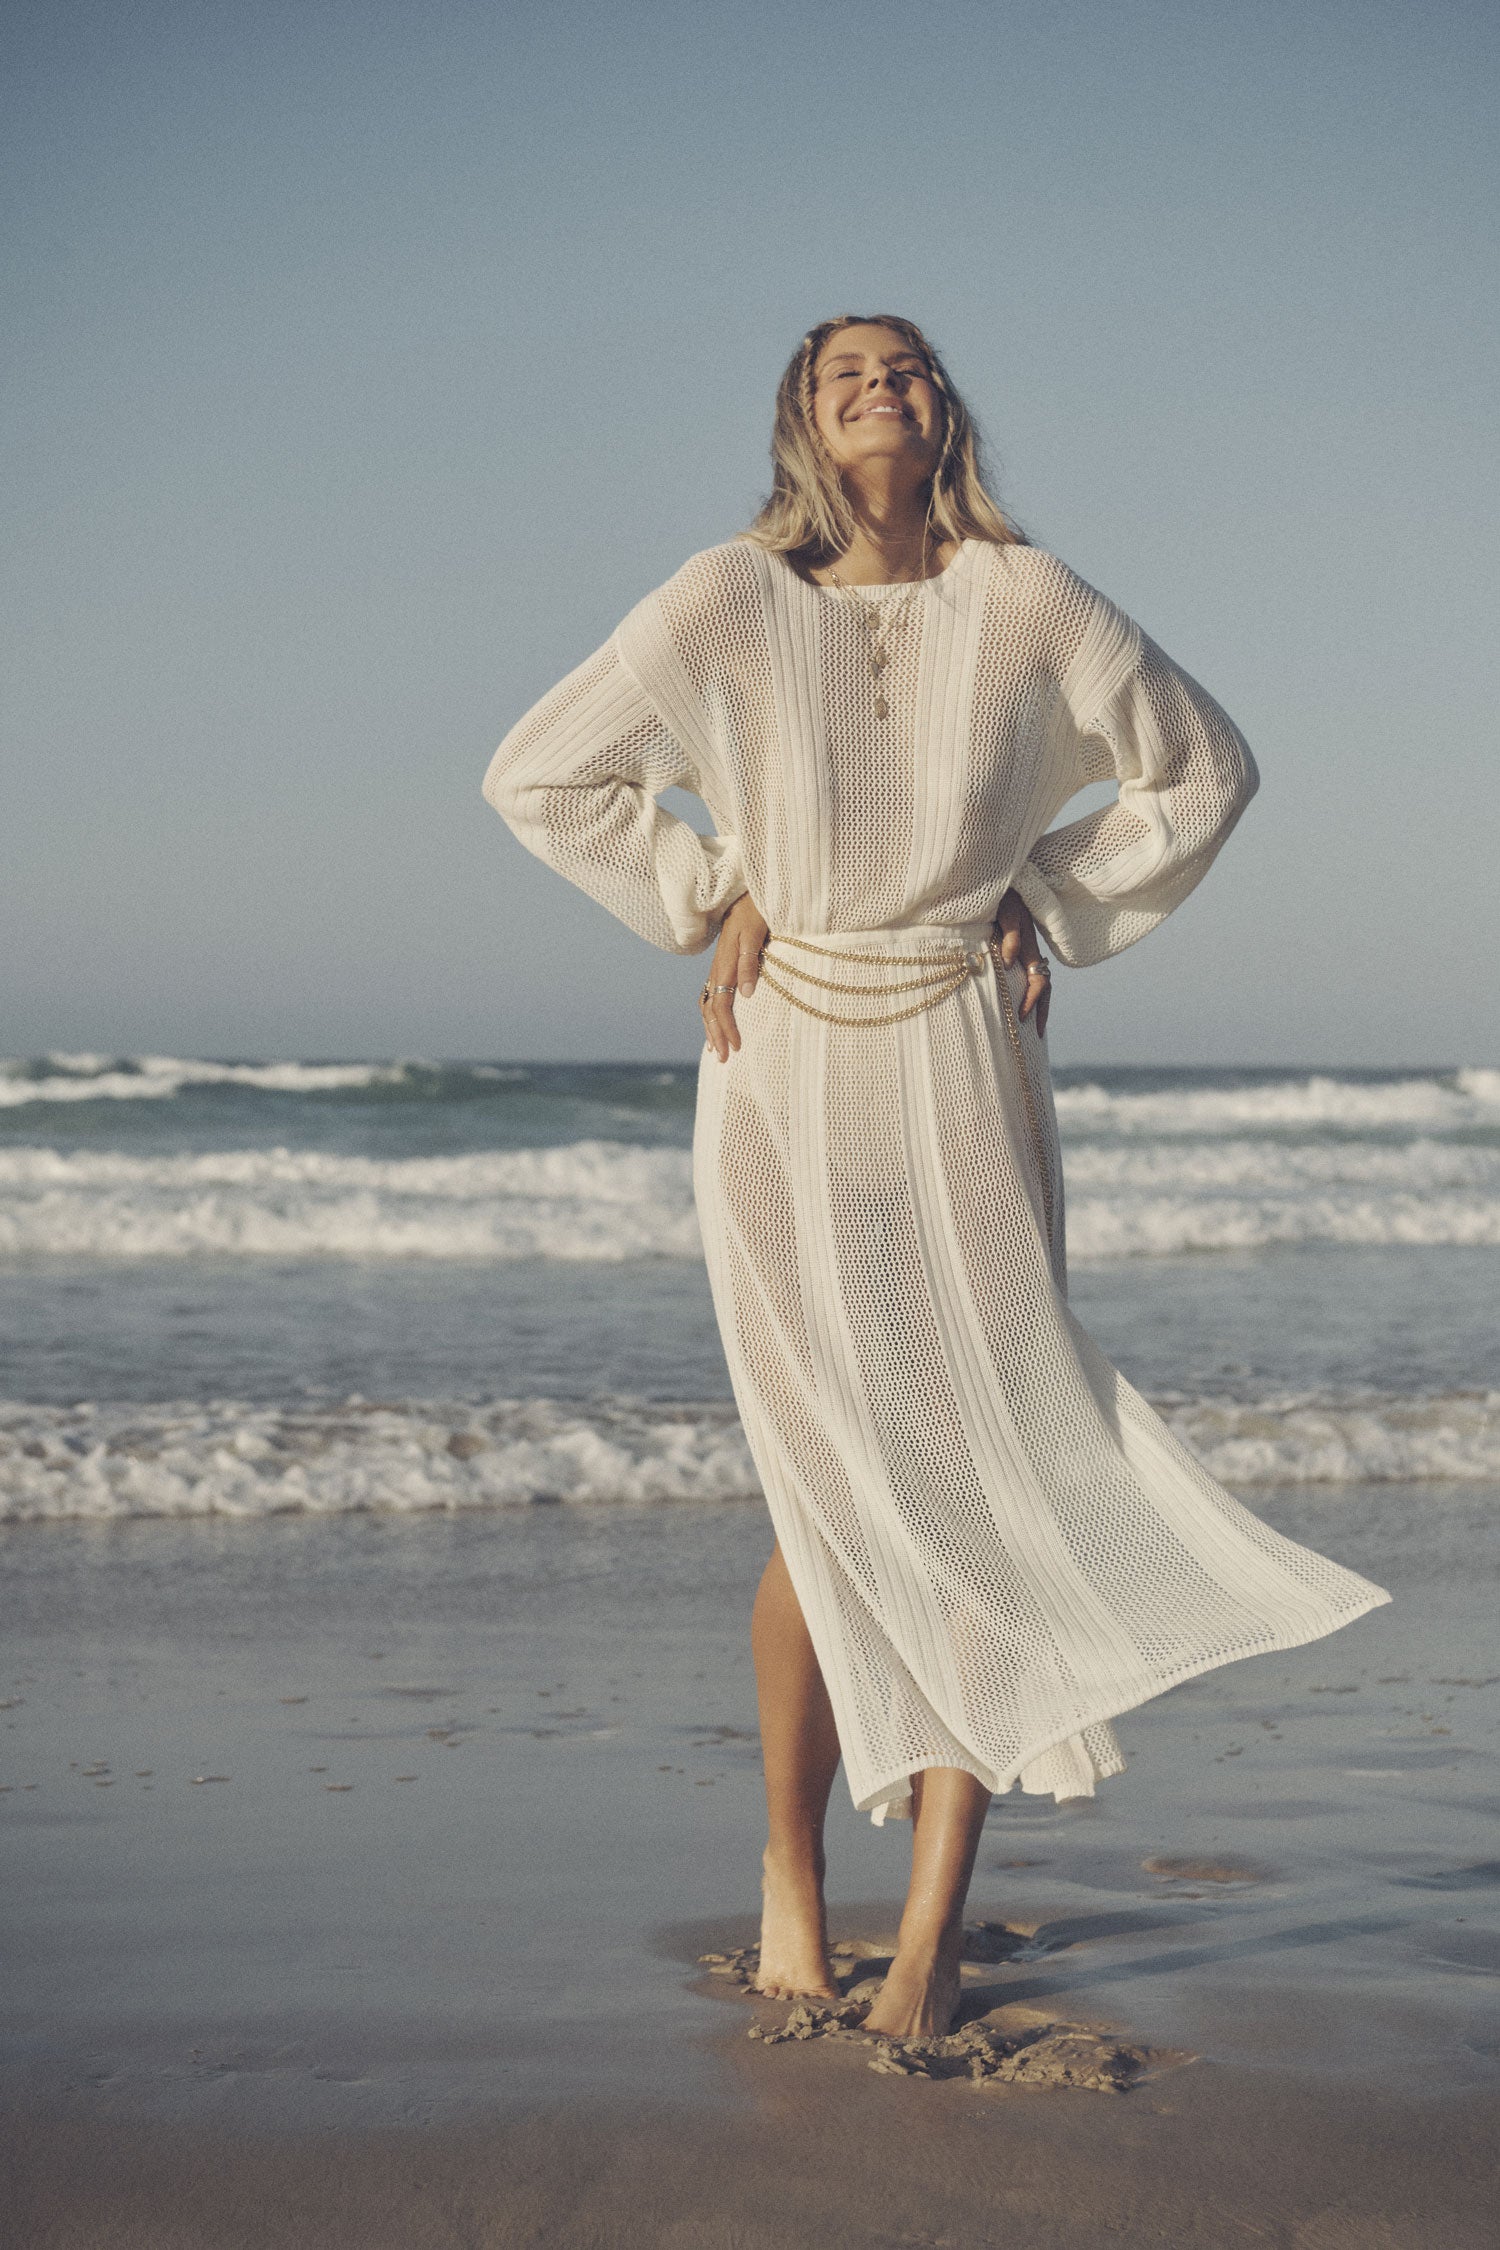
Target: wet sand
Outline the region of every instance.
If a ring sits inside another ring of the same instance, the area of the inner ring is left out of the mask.
[[[749,1996],[731,1958],[752,1941],[760,1782],[744,1612],[769,1537],[758,1507],[554,1510],[480,1520],[25,1527],[4,1538],[0,1833],[8,2006],[0,2069],[11,2237],[21,2250],[463,2244],[1286,2244],[1290,2250],[1462,2250],[1488,2241],[1499,2055],[1500,1847],[1493,1762],[1500,1708],[1492,1625],[1499,1494],[1423,1486],[1325,1495],[1256,1493],[1258,1511],[1393,1588],[1396,1603],[1321,1645],[1210,1674],[1119,1723],[1130,1769],[1081,1805],[1012,1795],[992,1808],[973,1892],[963,2051],[883,2060],[852,2022],[780,2038],[794,2011]],[[835,1798],[830,1891],[848,1993],[877,1971],[903,1885],[905,1831],[877,1831]]]
[[[894,2082],[848,2066],[830,2078],[808,2048],[766,2057],[738,2105],[713,2114],[617,2100],[585,2107],[551,2106],[492,2124],[258,2137],[207,2129],[20,2122],[7,2204],[27,2250],[263,2250],[448,2250],[448,2246],[655,2246],[689,2250],[794,2250],[794,2246],[921,2245],[948,2250],[1220,2249],[1245,2243],[1313,2250],[1488,2250],[1493,2242],[1490,2105],[1473,2095],[1439,2104],[1323,2089],[1311,2100],[1298,2080],[1212,2069],[1116,2102],[1014,2091],[1005,2096]]]

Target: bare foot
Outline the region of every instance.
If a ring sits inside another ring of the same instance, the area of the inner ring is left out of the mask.
[[[960,1961],[964,1934],[961,1928],[933,1943],[901,1945],[861,2028],[868,2033],[900,2038],[942,2036],[951,2030],[961,1995]]]
[[[754,1989],[774,1997],[815,1996],[831,2000],[840,1997],[829,1964],[821,1872],[813,1868],[789,1869],[774,1863],[768,1851],[763,1860],[763,1908],[759,1960]]]

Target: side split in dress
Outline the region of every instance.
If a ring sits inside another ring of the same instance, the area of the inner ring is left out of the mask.
[[[935,579],[864,597],[886,604],[887,663],[872,686],[868,618],[752,541],[740,538],[696,554],[509,732],[490,765],[483,791],[527,847],[659,947],[688,954],[710,946],[728,905],[747,888],[775,934],[773,976],[735,1006],[743,1044],[724,1066],[705,1048],[695,1117],[694,1182],[716,1313],[745,1431],[833,1705],[852,1799],[876,1819],[909,1812],[911,1774],[934,1765],[968,1769],[992,1789],[1082,1796],[1124,1765],[1110,1720],[1181,1681],[1241,1658],[1311,1642],[1391,1598],[1378,1586],[1270,1529],[1206,1473],[1080,1328],[1066,1304],[1062,1175],[1045,1042],[1014,1020],[1025,977],[980,954],[1003,893],[1015,887],[1061,962],[1084,967],[1143,937],[1199,883],[1257,786],[1251,753],[1223,710],[1120,611],[1045,550],[969,540]],[[703,838],[656,801],[673,784],[702,798],[719,832]],[[1053,830],[1067,799],[1098,780],[1118,781],[1116,802]],[[976,972],[945,986],[935,972],[965,952]]]

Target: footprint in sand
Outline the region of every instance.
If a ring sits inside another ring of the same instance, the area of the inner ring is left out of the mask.
[[[767,2046],[821,2039],[854,2044],[869,2050],[868,2068],[882,2075],[1113,2092],[1125,2092],[1153,2065],[1184,2058],[1157,2056],[1102,2027],[1043,2019],[1005,2028],[990,2020],[973,2021],[946,2035],[906,2040],[873,2035],[863,2030],[864,1998],[851,1996],[831,2007],[814,2001],[795,2001],[774,2021],[759,2019],[748,2027],[746,2036]],[[739,1960],[704,1958],[712,1973],[733,1975]]]
[[[1414,1887],[1442,1891],[1458,1891],[1500,1887],[1500,1861],[1489,1861],[1430,1873],[1394,1878],[1402,1887]]]
[[[760,2011],[745,2035],[767,2046],[823,2040],[859,2045],[869,2052],[868,2068],[880,2075],[1118,2092],[1190,2057],[1126,2043],[1118,2033],[1101,2026],[1049,2019],[1035,2011],[1021,2011],[1018,2021],[1001,2024],[996,2010],[943,2036],[903,2040],[867,2033],[862,2022],[891,1958],[891,1944],[862,1940],[836,1942],[829,1947],[836,1975],[853,1978],[840,2002],[769,2003],[752,1989],[759,1949],[752,1945],[698,1956],[710,1975],[733,1983]],[[965,1961],[1023,1958],[1038,1947],[1034,1934],[999,1923],[981,1923],[966,1930]],[[767,2021],[768,2007],[782,2011]]]
[[[966,1928],[962,1956],[965,1963],[991,1964],[1034,1960],[1059,1949],[1061,1941],[1047,1941],[1034,1929],[1028,1930],[993,1921],[984,1921]]]
[[[1159,1856],[1146,1859],[1141,1864],[1145,1871],[1165,1880],[1226,1885],[1257,1883],[1274,1879],[1271,1869],[1248,1862],[1238,1863],[1208,1858]]]

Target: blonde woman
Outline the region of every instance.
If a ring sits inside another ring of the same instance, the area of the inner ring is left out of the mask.
[[[1124,1768],[1110,1721],[1180,1681],[1246,1656],[1310,1642],[1390,1598],[1382,1589],[1272,1531],[1208,1477],[1079,1328],[1066,1305],[1062,1179],[1044,1033],[1051,982],[1038,935],[1070,966],[1102,961],[1152,930],[1204,876],[1257,786],[1251,753],[1224,711],[1128,618],[1057,558],[1021,540],[984,487],[973,422],[931,344],[908,319],[846,316],[817,325],[798,346],[777,393],[771,496],[746,534],[694,555],[512,730],[491,762],[484,793],[528,847],[658,947],[713,956],[706,981],[693,1174],[713,1298],[741,1415],[777,1535],[752,1616],[768,1807],[759,1985],[767,1993],[833,1995],[823,1900],[823,1818],[841,1758],[856,1807],[914,1820],[911,1877],[895,1958],[866,2026],[896,2036],[946,2031],[957,2004],[964,1899],[991,1795],[1014,1787],[1066,1799]],[[674,784],[702,798],[718,832],[702,837],[656,802]],[[1066,800],[1099,779],[1118,781],[1115,803],[1053,828]]]

